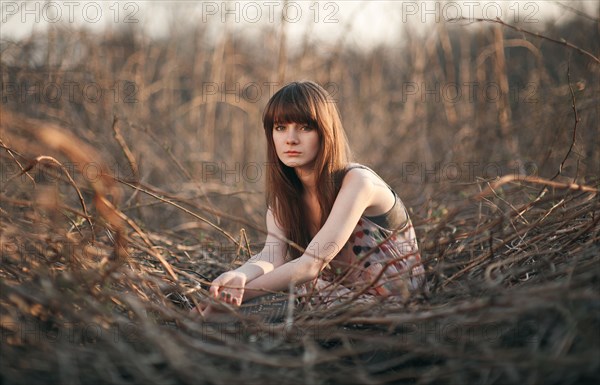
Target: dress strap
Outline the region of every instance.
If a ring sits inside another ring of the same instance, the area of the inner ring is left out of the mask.
[[[382,178],[372,169],[364,165],[357,163],[352,163],[346,167],[346,173],[352,169],[359,168],[368,170],[378,177],[389,189],[394,195],[395,199],[394,205],[388,212],[375,216],[365,216],[370,220],[382,227],[386,228],[390,227],[390,220],[393,222],[396,222],[390,218],[395,217],[399,214],[392,214],[396,211],[397,213],[397,206],[400,204],[404,212],[405,220],[403,223],[399,224],[395,223],[391,225],[391,227],[397,227],[402,231],[408,226],[410,222],[410,218],[406,206],[402,202],[400,198],[394,189]]]

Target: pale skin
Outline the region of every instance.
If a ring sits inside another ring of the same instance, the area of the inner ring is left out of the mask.
[[[296,285],[314,280],[320,272],[337,254],[349,238],[358,221],[362,215],[375,216],[389,211],[394,204],[396,198],[386,185],[375,175],[367,170],[356,168],[349,170],[345,177],[330,214],[322,227],[318,227],[321,217],[320,209],[316,196],[315,176],[312,170],[319,148],[319,137],[317,131],[305,125],[294,123],[276,124],[273,130],[273,139],[279,159],[289,167],[293,167],[304,187],[304,199],[308,210],[309,228],[312,239],[303,255],[297,259],[285,262],[285,254],[287,247],[284,231],[279,227],[271,210],[267,210],[266,221],[268,234],[263,250],[255,255],[239,268],[222,274],[212,282],[209,292],[214,297],[236,306],[252,298],[269,293],[288,290],[291,284]],[[206,317],[214,313],[214,308],[202,304],[193,310],[201,313]]]

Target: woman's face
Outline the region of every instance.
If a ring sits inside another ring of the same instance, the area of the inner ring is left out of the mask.
[[[320,146],[320,140],[317,130],[306,124],[292,123],[275,123],[273,127],[273,140],[278,157],[287,167],[302,168],[308,170],[312,168],[317,157]]]

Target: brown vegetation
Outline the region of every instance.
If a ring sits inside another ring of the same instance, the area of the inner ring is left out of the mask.
[[[298,52],[282,51],[283,31],[264,31],[264,46],[227,32],[213,45],[202,24],[194,31],[180,31],[163,41],[149,41],[135,30],[109,31],[99,39],[82,30],[56,30],[48,37],[36,35],[25,41],[2,43],[2,79],[0,229],[0,290],[1,375],[3,383],[324,383],[590,383],[600,374],[600,234],[598,102],[598,62],[572,48],[598,53],[598,22],[579,18],[562,26],[547,25],[543,34],[568,40],[567,46],[487,22],[473,26],[441,25],[423,41],[409,34],[396,47],[381,46],[364,53],[338,43],[327,50],[307,40]],[[388,301],[362,306],[349,303],[332,310],[293,308],[283,323],[272,324],[239,315],[239,323],[209,324],[188,315],[189,304],[205,296],[208,282],[220,272],[243,262],[264,240],[264,157],[261,112],[275,84],[304,77],[320,82],[334,94],[358,160],[374,167],[398,190],[412,213],[427,269],[429,289],[402,303]],[[50,84],[76,84],[57,98]],[[479,85],[474,98],[467,97],[465,83]],[[502,89],[499,97],[486,97],[480,89]],[[105,90],[103,97],[95,99],[91,83]],[[37,83],[43,92],[18,93]],[[462,97],[449,96],[454,84],[461,87]],[[237,85],[241,95],[226,94]],[[425,94],[436,86],[441,95]]]

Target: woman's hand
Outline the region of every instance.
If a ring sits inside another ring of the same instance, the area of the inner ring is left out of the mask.
[[[210,295],[224,302],[236,306],[240,306],[242,302],[247,276],[242,273],[234,271],[229,271],[222,274],[213,281],[209,290]],[[228,320],[231,316],[218,307],[212,306],[208,300],[193,308],[190,313],[202,315],[206,319],[214,321],[218,321]]]
[[[220,299],[226,303],[231,304],[236,306],[240,306],[242,302],[247,276],[242,273],[234,271],[229,271],[222,274],[212,282],[209,292],[214,297]]]
[[[195,315],[200,314],[205,321],[214,322],[227,322],[235,320],[235,317],[232,312],[217,306],[212,305],[207,302],[202,302],[197,306],[190,310],[190,314]]]

